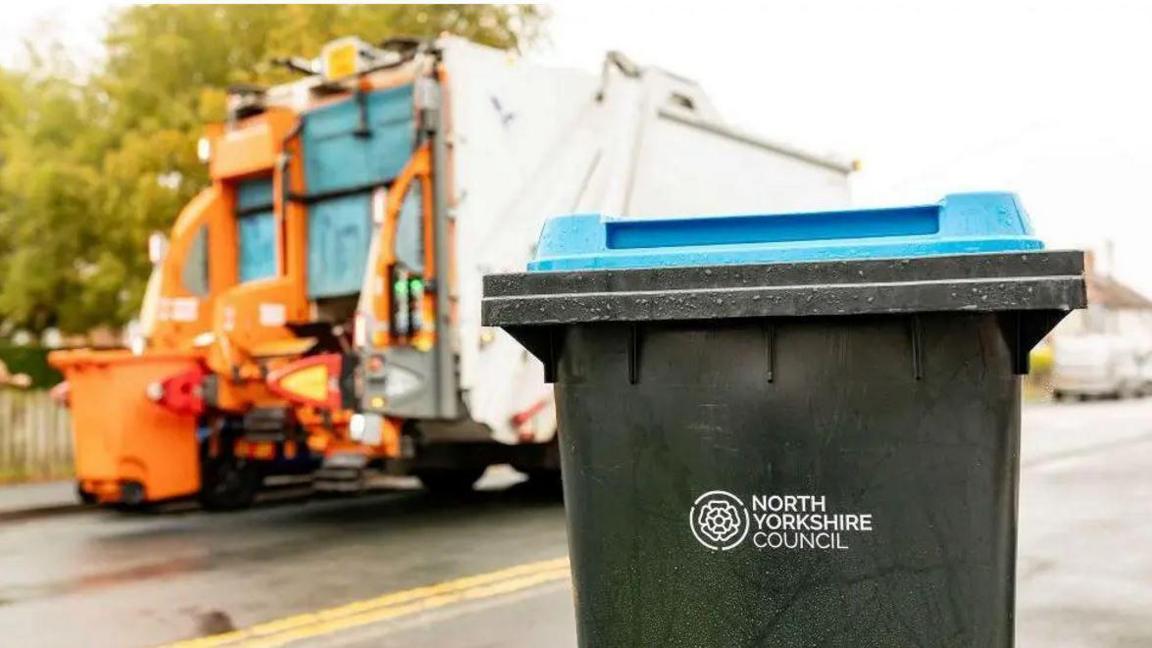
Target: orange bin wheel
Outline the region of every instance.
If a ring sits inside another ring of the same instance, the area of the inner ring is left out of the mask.
[[[152,401],[147,395],[148,385],[196,368],[199,358],[192,354],[166,353],[133,354],[127,351],[102,351],[80,350],[52,353],[49,359],[64,375],[69,384],[76,476],[82,488],[103,502],[121,502],[124,497],[154,501],[196,493],[200,488],[199,459],[195,416],[174,413]]]

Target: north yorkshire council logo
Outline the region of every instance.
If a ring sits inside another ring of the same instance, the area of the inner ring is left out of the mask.
[[[702,546],[714,551],[725,551],[740,546],[747,538],[755,550],[791,551],[796,550],[848,550],[853,539],[866,541],[874,529],[873,513],[841,512],[830,507],[827,496],[807,494],[754,494],[750,496],[750,506],[746,506],[743,500],[727,491],[713,490],[700,495],[692,505],[689,522],[693,535]]]
[[[690,513],[690,526],[695,537],[702,545],[710,549],[724,551],[734,548],[741,544],[747,536],[750,526],[750,519],[748,510],[742,501],[734,495],[725,491],[716,490],[707,492],[696,499]]]

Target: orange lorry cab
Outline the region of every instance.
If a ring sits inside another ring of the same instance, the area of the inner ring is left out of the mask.
[[[131,505],[198,493],[201,487],[197,417],[150,396],[167,379],[203,375],[205,354],[196,339],[210,330],[215,298],[228,286],[235,284],[235,260],[224,254],[210,254],[210,246],[234,240],[229,198],[223,186],[215,183],[196,196],[180,213],[171,231],[171,240],[156,236],[149,244],[155,266],[147,286],[140,316],[141,337],[133,351],[72,350],[51,353],[50,360],[66,377],[73,426],[75,467],[79,493],[84,500]]]
[[[315,468],[317,454],[345,437],[351,412],[335,400],[317,401],[295,398],[267,378],[292,361],[347,350],[370,244],[383,217],[375,211],[418,149],[413,90],[413,42],[403,41],[358,61],[351,71],[328,70],[282,86],[229,88],[229,121],[208,127],[197,151],[208,166],[212,183],[181,212],[167,239],[157,235],[149,244],[155,266],[140,313],[142,337],[130,352],[81,350],[54,353],[51,361],[65,373],[73,417],[78,485],[83,498],[110,503],[137,504],[197,493],[207,507],[228,508],[249,504],[264,476],[272,472],[306,472]],[[319,71],[330,57],[311,64]],[[364,44],[345,40],[339,46]]]
[[[197,494],[209,506],[226,507],[244,504],[254,496],[259,479],[258,471],[237,464],[228,447],[212,437],[231,427],[215,401],[222,400],[224,407],[277,400],[259,379],[250,385],[221,381],[223,397],[206,404],[204,387],[216,369],[226,366],[232,352],[247,358],[250,342],[242,336],[234,345],[215,342],[232,333],[237,316],[242,323],[269,292],[281,297],[288,316],[297,317],[306,309],[298,295],[273,278],[275,267],[263,268],[250,261],[252,246],[268,246],[267,257],[276,264],[278,239],[272,185],[279,180],[276,170],[284,142],[297,118],[291,110],[268,110],[256,114],[237,112],[232,122],[205,140],[216,152],[210,167],[212,184],[195,197],[178,216],[168,238],[155,235],[149,246],[155,266],[140,310],[141,336],[130,351],[71,350],[53,353],[50,359],[65,375],[72,414],[78,488],[83,499],[109,503],[134,504]]]

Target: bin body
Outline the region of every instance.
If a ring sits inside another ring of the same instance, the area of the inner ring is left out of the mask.
[[[1019,375],[1027,371],[1027,353],[1070,309],[1084,306],[1082,254],[1041,251],[1014,196],[951,196],[934,208],[842,213],[855,238],[835,239],[840,214],[771,216],[623,221],[570,217],[545,228],[535,268],[566,270],[487,277],[483,321],[504,328],[541,359],[555,388],[578,629],[581,646],[883,646],[999,648],[1012,645],[1020,407]]]
[[[146,394],[149,384],[195,369],[198,364],[197,356],[172,353],[147,353],[139,356],[126,351],[83,351],[54,353],[52,361],[63,373],[68,383],[73,434],[76,477],[81,487],[102,502],[119,502],[125,485],[140,485],[144,502],[195,494],[200,487],[199,456],[195,417],[172,412],[149,399]]]
[[[565,491],[579,623],[587,646],[1006,646],[1011,644],[1019,421],[1018,377],[1012,374],[1009,351],[993,315],[968,314],[829,318],[816,320],[655,323],[580,325],[565,329],[556,379]],[[696,498],[716,489],[737,495],[751,512],[753,495],[814,495],[824,497],[827,512],[872,514],[872,532],[843,532],[836,544],[847,549],[756,548],[769,540],[754,524],[740,545],[724,551],[705,550],[691,531],[687,517]],[[631,334],[639,344],[638,380],[631,385],[626,352]],[[923,375],[916,377],[912,329],[919,325]]]

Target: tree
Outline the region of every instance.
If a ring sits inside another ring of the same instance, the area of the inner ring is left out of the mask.
[[[87,100],[84,91],[62,75],[7,74],[8,100],[0,113],[0,224],[0,312],[7,327],[18,326],[40,332],[60,319],[70,319],[83,302],[100,297],[81,293],[92,269],[87,252],[100,246],[91,219],[102,193],[96,163],[100,159],[90,147],[91,138],[76,126],[84,121]],[[102,305],[115,310],[115,303]]]
[[[150,231],[167,229],[180,208],[207,184],[206,169],[195,159],[195,144],[206,123],[224,118],[226,86],[238,82],[268,84],[290,80],[291,73],[268,64],[276,56],[316,56],[322,44],[340,36],[357,35],[372,43],[397,35],[429,37],[448,31],[494,47],[515,49],[536,38],[545,16],[533,6],[447,5],[284,5],[202,6],[133,6],[114,12],[108,22],[105,60],[78,82],[76,70],[49,55],[34,61],[30,70],[0,72],[0,281],[0,330],[22,328],[38,333],[50,327],[80,333],[98,325],[120,325],[135,315],[149,271],[145,242]]]

